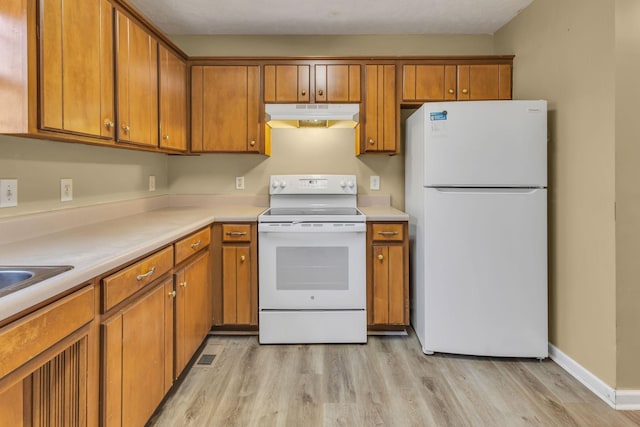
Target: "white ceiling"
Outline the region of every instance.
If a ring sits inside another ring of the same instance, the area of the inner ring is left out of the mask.
[[[361,35],[378,34],[493,34],[534,0],[320,0],[316,1],[302,0],[127,0],[164,32],[170,35],[206,35],[210,34],[281,35],[357,34]]]

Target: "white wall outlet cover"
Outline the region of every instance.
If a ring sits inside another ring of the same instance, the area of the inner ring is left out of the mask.
[[[243,190],[245,189],[244,176],[240,176],[242,177],[236,177],[235,179],[236,181],[235,186],[237,190]]]
[[[0,182],[0,208],[9,207],[13,207],[17,206],[18,196],[18,186],[17,179],[2,179]]]
[[[65,202],[72,201],[73,199],[73,186],[72,179],[68,178],[70,179],[61,179],[60,182],[60,194],[61,194],[60,198],[61,202]]]
[[[370,176],[370,190],[380,190],[380,176]]]
[[[148,186],[148,190],[151,191],[156,191],[156,178],[154,175],[150,175],[149,177]]]

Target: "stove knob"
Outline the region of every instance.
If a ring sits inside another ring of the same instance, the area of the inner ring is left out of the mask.
[[[340,187],[344,189],[346,186],[347,185],[345,181],[341,181],[340,183]]]
[[[286,181],[280,181],[279,185],[280,187],[281,188],[285,188],[287,184]]]
[[[279,181],[275,180],[272,183],[272,187],[273,189],[277,189],[280,184],[279,185]]]
[[[348,187],[351,189],[353,189],[355,184],[354,183],[353,181],[349,181],[348,183]]]

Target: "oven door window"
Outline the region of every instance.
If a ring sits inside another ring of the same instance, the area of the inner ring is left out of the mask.
[[[347,247],[284,247],[276,247],[276,290],[318,290],[322,291],[331,290],[349,290],[349,252]]]

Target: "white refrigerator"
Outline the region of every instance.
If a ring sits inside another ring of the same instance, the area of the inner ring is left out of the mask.
[[[547,101],[474,101],[426,103],[406,120],[405,175],[405,210],[410,215],[411,299],[411,321],[425,354],[438,352],[485,356],[544,358],[548,356],[547,243]]]

